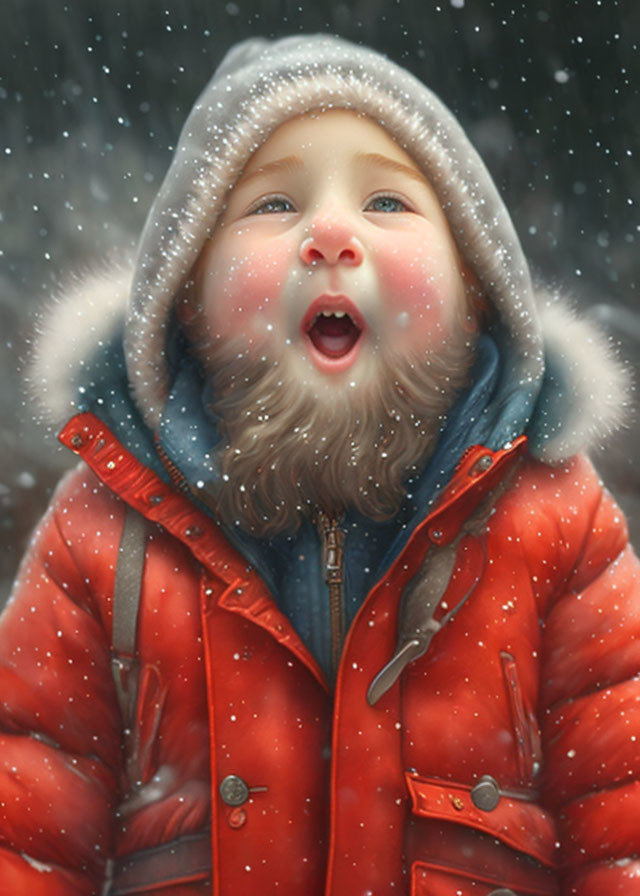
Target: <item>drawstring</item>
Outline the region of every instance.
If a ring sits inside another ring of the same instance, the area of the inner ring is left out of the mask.
[[[367,692],[367,701],[371,707],[394,685],[408,664],[419,658],[427,651],[435,634],[451,621],[469,598],[478,584],[487,561],[486,544],[482,541],[484,563],[476,578],[459,603],[440,620],[434,620],[434,614],[448,587],[453,571],[459,544],[468,535],[480,538],[496,503],[510,485],[520,462],[518,462],[487,496],[463,525],[454,541],[440,548],[434,547],[429,549],[419,572],[408,585],[403,594],[399,611],[399,630],[396,650],[392,658],[374,677]]]
[[[446,591],[452,574],[460,536],[456,541],[441,549],[428,554],[420,573],[409,586],[402,598],[401,611],[402,626],[398,640],[398,646],[392,659],[377,673],[367,692],[367,701],[371,707],[393,686],[408,664],[416,660],[426,652],[434,636],[454,617],[471,595],[480,579],[480,571],[461,600],[440,620],[436,620],[433,615]]]

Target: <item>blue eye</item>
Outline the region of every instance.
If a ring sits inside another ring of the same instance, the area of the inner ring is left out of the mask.
[[[409,210],[406,204],[398,197],[391,195],[379,195],[370,200],[364,210],[386,213],[395,213]]]
[[[249,215],[264,214],[280,214],[295,211],[291,201],[283,197],[276,197],[268,198],[252,209],[248,213]]]

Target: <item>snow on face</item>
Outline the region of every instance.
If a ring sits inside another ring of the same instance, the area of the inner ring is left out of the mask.
[[[434,193],[412,160],[379,124],[350,110],[321,110],[294,118],[281,125],[250,159],[233,190],[214,234],[202,252],[195,274],[197,289],[213,341],[230,339],[256,355],[270,342],[290,354],[300,376],[336,377],[348,371],[349,381],[371,370],[379,350],[402,354],[437,351],[448,339],[465,299],[465,289],[457,251],[445,216]]]

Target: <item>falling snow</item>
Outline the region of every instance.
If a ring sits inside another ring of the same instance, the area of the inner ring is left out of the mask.
[[[587,447],[629,517],[632,540],[640,538],[637,430],[611,340],[636,364],[640,346],[637,300],[639,183],[633,134],[638,78],[639,17],[616,2],[532,7],[447,0],[267,7],[231,1],[205,11],[195,1],[56,7],[40,0],[6,16],[1,84],[3,185],[0,195],[0,316],[4,335],[1,604],[38,518],[51,498],[51,509],[38,525],[0,627],[0,709],[4,736],[0,826],[15,857],[12,876],[60,888],[67,865],[93,890],[109,872],[114,818],[122,851],[156,848],[169,837],[203,850],[202,889],[214,823],[224,887],[310,891],[324,878],[329,850],[337,890],[370,894],[430,887],[424,861],[443,863],[451,888],[490,878],[498,888],[525,886],[543,893],[558,861],[588,877],[604,858],[614,886],[640,876],[631,794],[638,780],[640,567],[627,541],[627,520],[582,452]],[[292,83],[217,81],[182,134],[189,107],[232,42],[248,36],[306,32],[347,34],[359,46],[279,49],[274,65],[292,67]],[[319,117],[255,196],[228,189],[256,152],[275,153],[287,139],[271,125],[315,106],[319,67],[328,62],[322,105],[340,105],[347,68],[369,119],[340,119],[340,138],[314,155],[314,141],[337,118]],[[410,80],[388,92],[386,61],[365,58],[372,45],[425,81],[451,108],[489,168],[498,192],[438,105]],[[18,368],[31,353],[35,310],[51,294],[59,299],[41,337],[28,399],[21,399]],[[383,176],[348,150],[356,128],[371,128],[356,144],[394,155]],[[117,607],[140,590],[133,668]],[[202,252],[218,212],[225,216],[213,242],[228,255]],[[443,824],[456,831],[456,855],[449,868]],[[53,435],[78,410],[91,413],[66,426],[58,452]],[[526,262],[540,281],[554,286],[534,297]],[[134,264],[133,314],[122,323]],[[51,497],[62,472],[82,461]],[[572,308],[546,299],[569,294]]]

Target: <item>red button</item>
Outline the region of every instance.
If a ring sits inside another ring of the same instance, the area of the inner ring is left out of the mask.
[[[235,829],[239,829],[245,824],[247,819],[246,812],[243,808],[235,808],[228,814],[228,823],[231,828]]]

